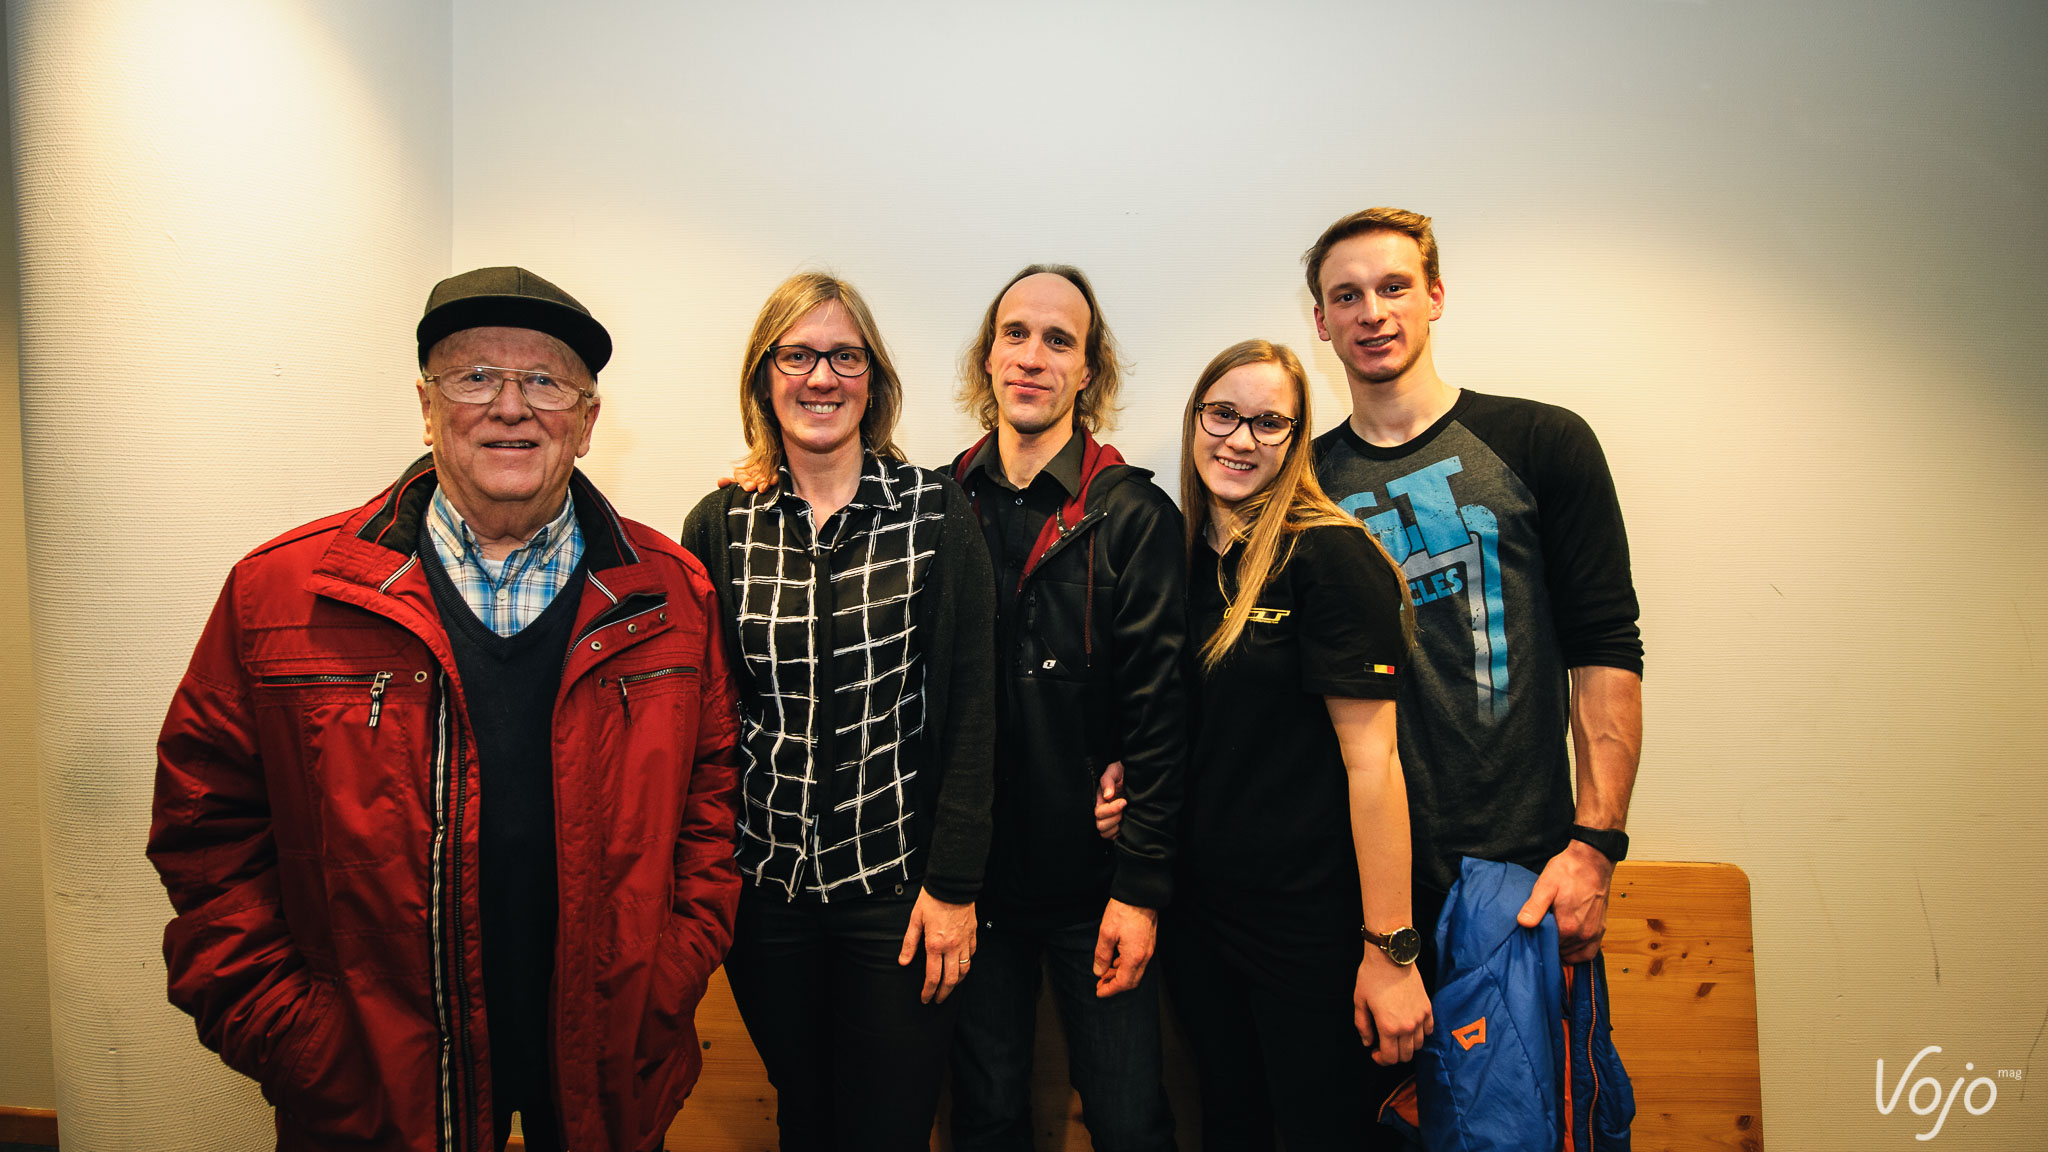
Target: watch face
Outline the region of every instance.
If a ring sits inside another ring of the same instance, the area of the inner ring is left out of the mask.
[[[1402,927],[1389,935],[1386,950],[1388,956],[1395,963],[1401,965],[1412,965],[1418,958],[1422,941],[1419,931],[1412,927]]]

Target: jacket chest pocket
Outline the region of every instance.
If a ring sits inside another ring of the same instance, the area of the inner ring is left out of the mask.
[[[414,851],[414,838],[427,833],[426,772],[434,726],[429,710],[432,686],[428,672],[391,663],[380,667],[273,670],[255,676],[254,701],[279,853],[316,857],[325,867],[374,865]]]
[[[643,712],[649,707],[659,707],[662,698],[682,694],[694,697],[699,671],[695,666],[680,664],[600,677],[600,688],[609,696],[615,696],[622,720],[629,725],[633,720],[633,705],[636,698],[643,702]]]
[[[1102,644],[1101,633],[1106,621],[1098,620],[1089,596],[1091,589],[1082,579],[1084,573],[1076,562],[1059,568],[1034,574],[1022,589],[1015,608],[1015,673],[1027,678],[1066,681],[1086,680],[1091,674],[1093,661]]]
[[[678,816],[687,793],[699,730],[702,678],[699,666],[672,657],[639,667],[605,671],[596,682],[600,736],[580,769],[602,782],[594,797],[610,829],[607,837],[617,844],[673,843],[678,833]],[[625,885],[631,873],[648,860],[661,865],[647,876],[631,879],[665,882],[673,861],[668,854],[631,852],[612,857],[610,882]]]

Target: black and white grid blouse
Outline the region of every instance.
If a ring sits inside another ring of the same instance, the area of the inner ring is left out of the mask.
[[[835,894],[873,892],[879,880],[901,875],[917,844],[912,803],[922,759],[926,671],[916,608],[938,548],[945,511],[944,493],[936,475],[868,454],[854,499],[818,526],[808,503],[794,496],[786,469],[777,488],[736,500],[727,512],[730,568],[736,603],[739,652],[754,686],[743,705],[744,801],[739,823],[738,866],[749,879],[831,899]]]

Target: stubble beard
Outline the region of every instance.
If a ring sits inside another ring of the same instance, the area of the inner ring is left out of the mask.
[[[1039,435],[1072,419],[1075,407],[1072,403],[1058,411],[1040,410],[1036,413],[1027,413],[1024,419],[1019,419],[999,406],[1000,421],[1018,434],[1029,436]]]

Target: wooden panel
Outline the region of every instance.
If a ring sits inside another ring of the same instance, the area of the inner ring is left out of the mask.
[[[58,1145],[58,1126],[55,1112],[51,1110],[13,1107],[0,1107],[0,1143],[33,1145],[54,1147]]]
[[[1606,949],[1616,1044],[1630,1073],[1639,1106],[1632,1144],[1638,1152],[1761,1152],[1762,1131],[1749,888],[1746,876],[1733,865],[1630,861],[1616,868]],[[667,1139],[672,1152],[756,1152],[776,1147],[773,1093],[736,1012],[722,971],[715,975],[696,1017],[705,1055],[705,1074]],[[1067,1083],[1064,1048],[1049,997],[1042,997],[1034,1082],[1036,1147],[1051,1152],[1087,1152],[1090,1146],[1079,1116],[1078,1098]],[[1167,1076],[1183,1149],[1199,1150],[1193,1070],[1168,1017]],[[931,1147],[951,1152],[941,1124]]]
[[[1631,1138],[1635,1152],[1706,1150],[1757,1152],[1762,1148],[1761,1093],[1757,1047],[1755,980],[1748,877],[1737,867],[1726,864],[1627,861],[1616,867],[1605,947],[1616,1044],[1636,1092],[1638,1114]]]
[[[670,1152],[754,1152],[775,1149],[779,1140],[775,1118],[775,1094],[733,1002],[725,972],[721,967],[712,977],[695,1017],[704,1059],[703,1074],[665,1141]]]

